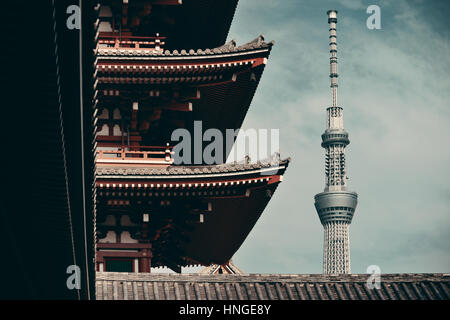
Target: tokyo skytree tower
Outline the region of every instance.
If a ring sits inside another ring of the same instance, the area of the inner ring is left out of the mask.
[[[325,150],[325,187],[324,192],[315,195],[315,206],[321,222],[324,228],[323,273],[328,274],[343,274],[351,272],[350,263],[350,252],[349,229],[357,204],[357,193],[347,191],[345,159],[345,148],[350,143],[348,134],[343,128],[343,108],[338,106],[337,97],[338,81],[336,36],[337,14],[336,10],[327,11],[330,36],[330,73],[332,97],[332,104],[327,109],[327,126],[325,131],[322,135],[322,146]]]

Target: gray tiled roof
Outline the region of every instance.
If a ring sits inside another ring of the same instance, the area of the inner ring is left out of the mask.
[[[156,50],[137,50],[130,48],[119,48],[99,47],[97,53],[98,56],[164,56],[172,57],[183,56],[206,56],[228,54],[245,52],[262,49],[270,49],[274,45],[274,41],[267,42],[263,41],[265,36],[261,35],[253,40],[238,47],[235,39],[217,48],[197,49],[198,50],[191,49],[155,51]]]
[[[218,165],[192,166],[188,166],[174,165],[162,168],[152,167],[105,167],[97,166],[97,176],[125,175],[123,176],[132,175],[143,175],[141,176],[150,175],[160,176],[175,175],[200,175],[220,173],[233,173],[242,172],[273,168],[275,171],[277,168],[284,169],[289,164],[290,158],[287,159],[278,161],[279,160],[270,160],[247,164],[241,163],[230,163]]]
[[[97,273],[96,280],[96,289],[97,299],[120,300],[128,299],[133,300],[274,300],[446,300],[450,299],[450,274],[381,274],[381,289],[369,289],[366,284],[369,274],[335,275],[310,274],[286,275],[274,274],[264,275],[260,274],[236,275],[168,274],[130,273],[105,273]]]

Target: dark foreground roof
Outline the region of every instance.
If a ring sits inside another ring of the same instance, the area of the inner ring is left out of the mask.
[[[381,289],[369,289],[366,284],[369,274],[335,275],[307,274],[303,275],[281,275],[277,274],[263,275],[258,274],[242,275],[162,274],[114,273],[97,273],[96,284],[97,299],[120,300],[246,300],[448,300],[450,296],[450,274],[381,274]]]
[[[2,129],[14,134],[15,139],[6,139],[3,150],[14,150],[4,155],[0,161],[2,169],[1,180],[4,186],[0,195],[0,251],[2,255],[0,266],[0,299],[88,299],[94,292],[95,267],[93,262],[94,252],[94,235],[91,185],[93,181],[93,155],[85,151],[83,174],[81,146],[88,151],[92,146],[92,119],[90,109],[92,86],[89,80],[83,81],[85,112],[80,112],[79,49],[79,33],[68,29],[66,25],[67,15],[66,10],[71,1],[56,1],[28,1],[26,11],[22,1],[7,2],[3,8],[8,13],[3,21],[6,27],[1,29],[2,48],[0,55],[1,61],[9,61],[3,66],[7,69],[2,73],[2,120]],[[66,282],[69,276],[65,270],[71,265],[79,265],[81,290],[69,290]],[[82,48],[87,53],[82,59],[87,71],[93,64],[91,41],[86,41]],[[92,39],[94,31],[86,27],[93,25],[93,18],[83,14],[83,39]],[[21,76],[29,75],[27,82],[34,85],[25,85],[28,93],[24,96]],[[27,52],[30,48],[39,48],[31,55]],[[23,38],[32,30],[35,36]],[[84,122],[84,136],[79,130]],[[33,129],[21,131],[20,126]]]

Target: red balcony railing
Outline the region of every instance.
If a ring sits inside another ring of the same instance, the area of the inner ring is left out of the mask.
[[[138,49],[162,51],[162,47],[164,46],[166,37],[162,37],[158,34],[154,37],[149,37],[133,36],[126,34],[120,34],[109,32],[101,32],[99,36],[98,43],[100,45],[105,45],[108,47],[119,48]]]
[[[171,151],[173,146],[131,146],[129,147],[121,148],[118,150],[96,150],[96,163],[116,163],[145,164],[166,164],[168,165],[173,163],[172,154],[175,152]]]

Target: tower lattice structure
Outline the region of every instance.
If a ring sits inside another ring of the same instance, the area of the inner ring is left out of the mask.
[[[330,73],[332,97],[332,104],[327,109],[327,122],[326,129],[322,136],[322,146],[325,150],[325,185],[324,192],[315,195],[315,206],[321,222],[324,228],[323,273],[328,274],[343,274],[351,272],[350,263],[350,250],[349,229],[357,204],[357,193],[347,191],[345,156],[345,148],[350,143],[348,133],[344,130],[343,121],[343,108],[338,105],[337,96],[338,82],[336,34],[337,14],[336,10],[327,11],[330,36]]]

